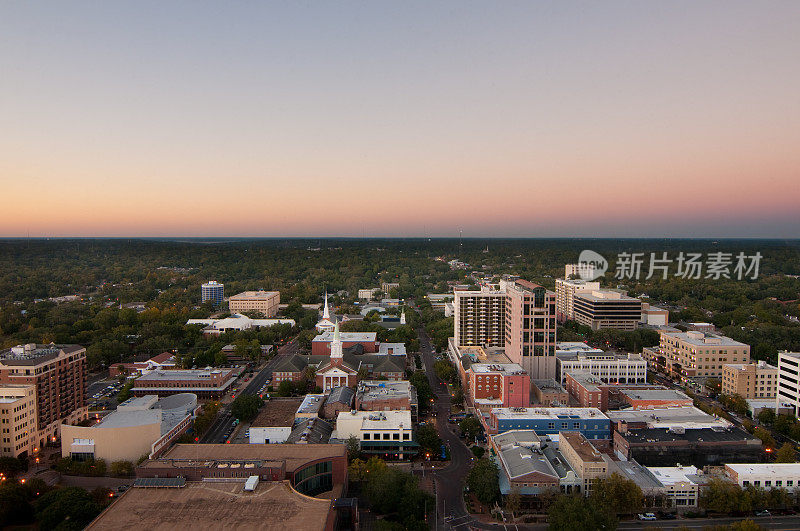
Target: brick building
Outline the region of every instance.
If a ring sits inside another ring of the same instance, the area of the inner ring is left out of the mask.
[[[0,384],[10,384],[33,385],[36,390],[36,406],[37,414],[35,446],[42,447],[48,442],[53,443],[60,435],[60,424],[65,423],[76,423],[88,418],[88,406],[86,402],[86,349],[79,345],[56,345],[51,343],[47,345],[28,344],[14,347],[0,352]]]
[[[235,372],[230,369],[203,369],[201,370],[155,370],[136,379],[131,392],[137,397],[148,395],[166,396],[179,393],[194,393],[200,398],[219,398],[227,392],[235,380]]]

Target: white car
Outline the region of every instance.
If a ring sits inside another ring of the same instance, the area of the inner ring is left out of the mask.
[[[638,514],[638,519],[642,521],[653,521],[657,520],[657,519],[654,513],[647,513],[641,514],[642,513]]]

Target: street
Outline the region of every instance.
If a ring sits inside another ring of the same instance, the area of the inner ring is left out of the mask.
[[[296,338],[285,345],[279,348],[275,356],[268,362],[264,368],[255,375],[238,394],[257,394],[266,381],[271,378],[273,368],[286,357],[295,354],[299,351],[299,346]],[[225,435],[229,428],[233,426],[234,419],[230,411],[230,403],[221,408],[215,421],[199,442],[206,443],[223,443]]]

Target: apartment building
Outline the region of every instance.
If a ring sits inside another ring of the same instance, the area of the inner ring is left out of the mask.
[[[613,328],[623,330],[635,330],[641,320],[642,304],[640,300],[617,291],[605,290],[594,290],[592,291],[579,291],[574,294],[573,304],[574,318],[578,323],[588,326],[594,330]]]
[[[489,418],[485,420],[488,434],[502,433],[514,429],[533,430],[539,435],[547,435],[556,434],[563,431],[579,431],[585,435],[587,439],[610,439],[610,421],[599,409],[594,408],[549,407],[551,408],[496,408],[491,410]]]
[[[658,362],[665,367],[667,371],[684,378],[705,377],[721,377],[723,373],[723,366],[727,364],[750,363],[750,346],[733,340],[727,337],[706,332],[690,331],[685,332],[662,330],[660,334],[660,342],[657,350],[649,349],[650,353],[663,359]]]
[[[775,398],[778,382],[778,367],[770,365],[763,361],[759,361],[755,363],[743,364],[725,364],[723,368],[721,389],[723,394],[730,395],[737,394],[746,399],[756,399]]]
[[[0,384],[34,385],[36,392],[36,445],[42,447],[48,442],[54,442],[60,434],[61,423],[73,424],[88,418],[88,406],[86,402],[86,349],[79,345],[56,345],[51,343],[47,345],[28,344],[16,346],[0,352]]]
[[[263,291],[247,291],[234,295],[229,298],[229,309],[231,313],[259,312],[266,318],[270,318],[277,315],[280,299],[280,295],[278,291]]]
[[[210,302],[216,305],[222,304],[224,297],[224,284],[212,280],[201,285],[201,303]]]
[[[524,280],[516,280],[506,285],[505,320],[505,354],[512,362],[520,365],[534,379],[556,378],[556,360],[555,356],[556,334],[555,294],[541,286]]]
[[[36,387],[32,385],[6,384],[0,386],[0,457],[10,457],[29,456],[33,454],[37,445]]]
[[[506,338],[506,292],[484,289],[480,291],[454,291],[454,333],[456,345],[463,346],[504,347]]]
[[[583,493],[587,496],[591,493],[593,480],[607,477],[609,473],[608,459],[599,452],[587,439],[582,433],[575,431],[564,431],[559,434],[559,450],[569,465],[583,482]]]
[[[589,281],[578,279],[570,279],[569,276],[564,279],[556,279],[555,289],[556,299],[556,312],[559,322],[563,322],[567,320],[574,320],[574,298],[576,293],[586,291],[590,291],[600,290],[600,283],[596,281]]]
[[[575,277],[589,279],[595,277],[597,270],[594,264],[588,263],[579,263],[575,264],[565,264],[565,279],[570,279],[571,277]]]
[[[778,352],[778,378],[776,402],[776,406],[791,408],[795,415],[800,414],[800,353],[792,352]]]

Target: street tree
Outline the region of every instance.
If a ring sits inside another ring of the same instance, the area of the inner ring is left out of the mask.
[[[779,448],[776,454],[776,463],[792,463],[796,462],[796,453],[792,443],[786,442]]]
[[[494,461],[487,458],[482,458],[477,460],[467,476],[467,483],[472,493],[484,504],[490,505],[499,500],[500,496],[499,483],[499,471],[497,466]]]
[[[256,395],[249,395],[241,394],[236,397],[231,405],[231,413],[242,422],[250,422],[257,416],[260,409],[264,404],[263,400]]]
[[[423,449],[429,451],[433,454],[439,453],[442,442],[434,425],[427,423],[422,423],[417,428],[417,433],[416,435],[417,441]]]
[[[604,507],[616,514],[630,514],[636,512],[641,509],[643,502],[643,494],[641,489],[635,482],[616,473],[614,473],[607,478],[599,478],[593,482],[591,497],[598,507]]]
[[[458,424],[462,432],[470,439],[474,439],[482,430],[482,426],[479,420],[475,417],[467,417]]]
[[[551,504],[548,513],[548,531],[596,531],[601,529],[607,531],[614,531],[617,527],[617,520],[611,511],[599,506],[592,500],[579,495],[562,495],[558,496],[555,502]]]

